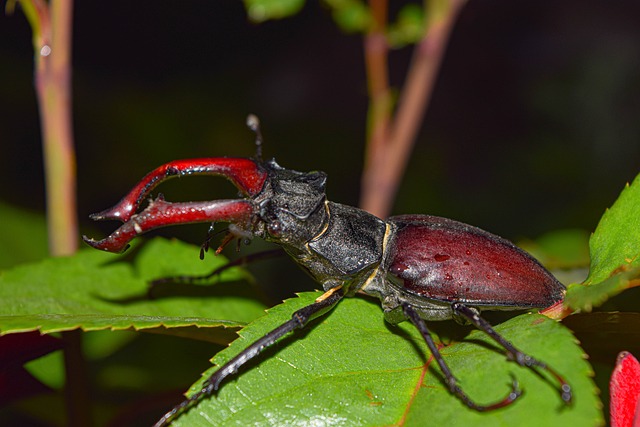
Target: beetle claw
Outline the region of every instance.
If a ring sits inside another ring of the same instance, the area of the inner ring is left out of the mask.
[[[480,405],[475,402],[457,385],[451,391],[458,396],[463,402],[468,407],[479,412],[487,412],[506,407],[515,402],[524,392],[519,387],[517,380],[514,378],[511,385],[511,391],[501,400],[495,403],[487,405]]]

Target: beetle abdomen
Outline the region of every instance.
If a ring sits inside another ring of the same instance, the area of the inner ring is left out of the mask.
[[[404,215],[392,217],[388,220],[399,228],[391,247],[389,272],[402,281],[405,290],[413,294],[438,301],[463,302],[473,306],[489,306],[499,308],[522,308],[547,307],[563,298],[565,288],[539,262],[507,240],[470,225],[444,218],[422,215]]]

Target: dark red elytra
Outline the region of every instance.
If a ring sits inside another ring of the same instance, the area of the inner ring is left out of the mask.
[[[391,256],[390,272],[402,281],[403,285],[409,292],[431,299],[450,302],[462,302],[477,306],[530,308],[535,307],[546,307],[563,298],[564,288],[553,276],[532,257],[507,240],[478,228],[449,219],[424,215],[404,215],[390,218],[391,222],[398,226],[394,242],[395,249]]]

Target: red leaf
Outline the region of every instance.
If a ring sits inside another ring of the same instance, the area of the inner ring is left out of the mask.
[[[640,364],[634,356],[627,352],[621,352],[618,356],[615,369],[612,374],[610,382],[610,405],[611,427],[640,427]]]

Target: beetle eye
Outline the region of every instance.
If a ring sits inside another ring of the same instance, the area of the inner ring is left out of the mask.
[[[283,227],[281,222],[277,220],[272,220],[267,226],[267,231],[272,237],[276,237],[277,238],[281,236]]]

